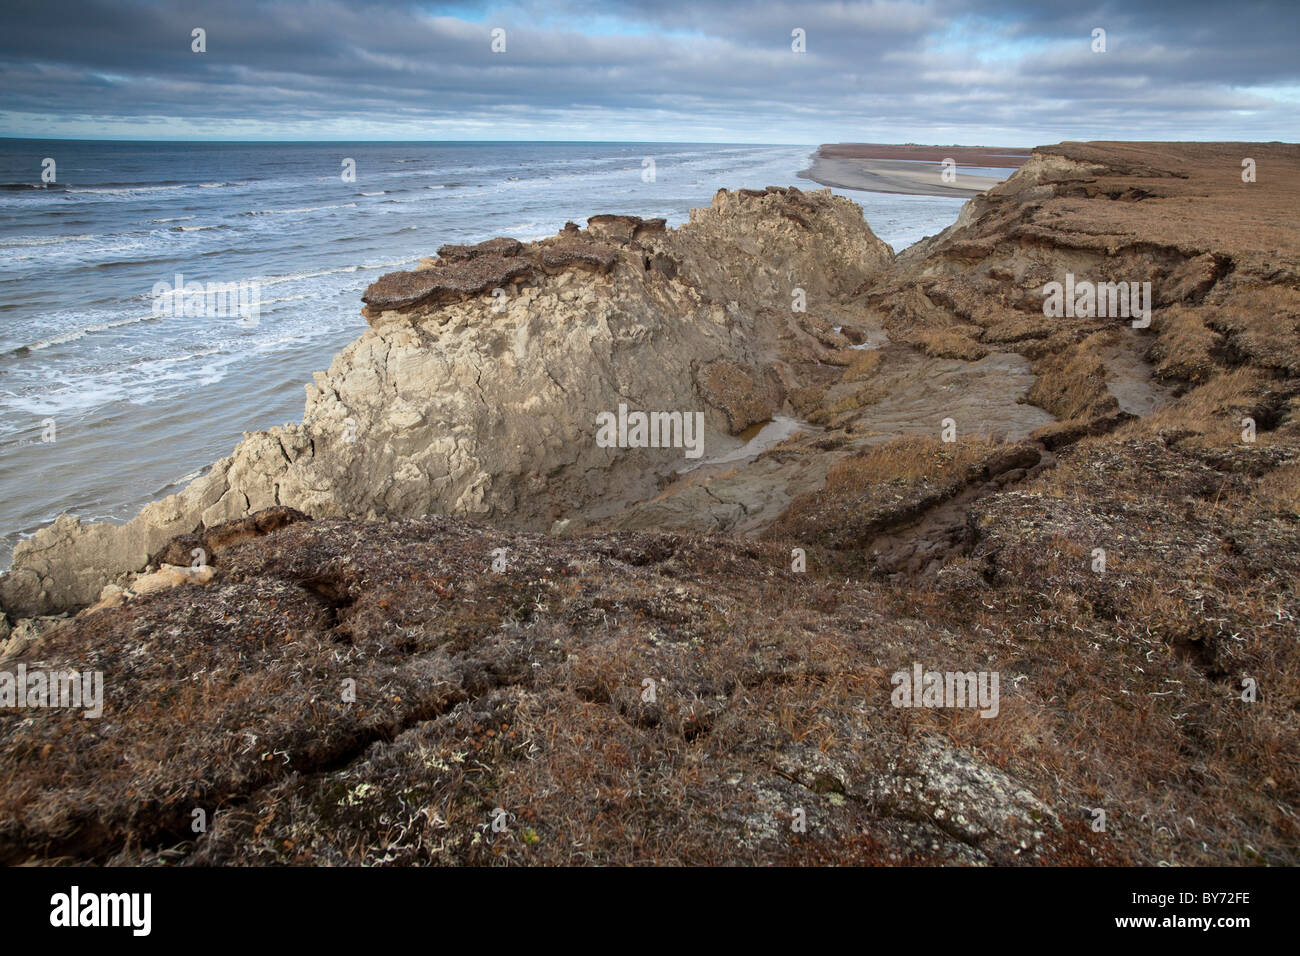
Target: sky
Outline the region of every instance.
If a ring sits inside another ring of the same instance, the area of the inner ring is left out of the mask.
[[[1031,146],[1063,140],[1296,140],[1300,107],[1300,1],[1092,2],[1086,0],[732,3],[727,0],[599,0],[541,3],[412,3],[395,0],[230,0],[198,4],[182,0],[0,0],[0,137],[175,140],[593,140],[784,143],[875,142]],[[195,51],[194,30],[202,29],[204,51]]]

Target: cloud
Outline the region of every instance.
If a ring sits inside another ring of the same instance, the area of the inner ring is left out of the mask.
[[[605,2],[593,17],[590,2],[426,5],[402,2],[236,0],[209,6],[148,0],[49,0],[38,5],[9,5],[0,16],[0,135],[172,135],[182,138],[480,138],[717,140],[810,143],[831,140],[992,141],[1027,146],[1057,138],[1154,139],[1294,139],[1294,96],[1299,70],[1294,50],[1300,10],[1294,3],[1085,4],[1042,0],[972,5],[943,0],[855,3]],[[1106,29],[1107,52],[1091,51],[1093,27]],[[191,31],[206,30],[207,52],[191,52]],[[492,52],[490,30],[506,30],[506,52]],[[793,29],[806,31],[807,53],[791,51]]]

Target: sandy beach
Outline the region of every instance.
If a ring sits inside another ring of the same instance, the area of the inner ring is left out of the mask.
[[[883,193],[940,196],[969,197],[979,194],[1005,180],[1005,175],[987,175],[990,168],[1017,169],[1028,157],[1028,151],[1008,148],[988,147],[936,147],[876,144],[833,144],[820,147],[810,168],[800,172],[799,176],[826,186]],[[956,161],[956,172],[951,182],[943,181],[944,162],[947,158]],[[977,169],[981,172],[966,172],[962,169]]]

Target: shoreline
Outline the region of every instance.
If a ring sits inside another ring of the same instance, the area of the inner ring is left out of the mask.
[[[936,147],[869,144],[835,144],[820,146],[813,156],[811,166],[799,172],[798,176],[828,187],[880,193],[962,198],[972,198],[1001,183],[1028,158],[1028,151],[987,147]],[[1006,168],[1008,176],[992,176],[962,172],[962,168]],[[955,160],[957,171],[951,184],[942,181],[943,162],[948,159]]]

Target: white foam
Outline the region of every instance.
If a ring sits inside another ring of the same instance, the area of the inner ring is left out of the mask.
[[[0,241],[0,247],[10,247],[15,248],[47,245],[65,242],[75,242],[92,240],[105,237],[92,234],[83,235],[52,237],[21,237],[17,239]]]
[[[140,316],[134,316],[86,326],[38,341],[22,347],[29,351],[38,351],[53,346],[77,340],[88,334],[105,331],[150,320],[158,317],[151,314]]]
[[[179,185],[143,186],[104,188],[94,188],[74,187],[68,191],[78,195],[90,194],[99,195],[131,195],[139,193],[145,193],[177,190],[186,188],[185,184]]]
[[[268,215],[295,214],[312,212],[344,208],[356,208],[357,203],[348,203],[344,204],[336,204],[312,207],[306,207],[287,209],[254,210],[245,214],[249,215]]]

